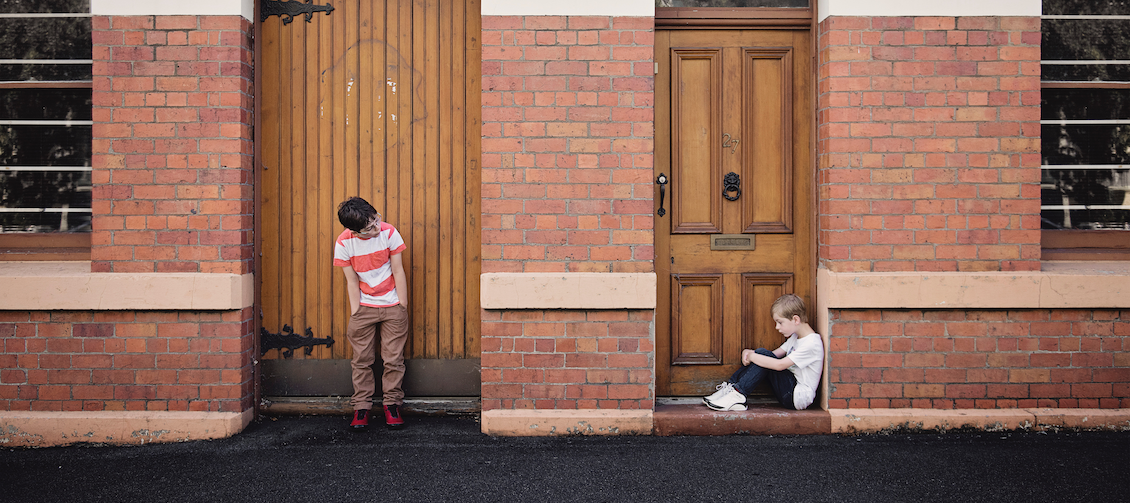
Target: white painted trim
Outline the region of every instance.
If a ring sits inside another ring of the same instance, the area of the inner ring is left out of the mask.
[[[205,15],[219,15],[224,16],[239,15],[248,20],[252,20],[254,9],[253,0],[194,0],[190,1],[178,0],[91,0],[91,9],[93,15],[125,16],[163,15],[165,16],[182,15],[198,16]]]
[[[481,12],[482,16],[621,16],[654,17],[654,0],[566,0],[562,1],[544,0],[482,0]]]
[[[480,278],[480,306],[485,309],[655,309],[657,281],[655,273],[483,273]]]
[[[946,1],[868,0],[818,0],[818,23],[831,16],[857,17],[944,16],[948,17],[967,16],[1040,16],[1042,12],[1042,0],[950,0]]]
[[[0,306],[1,310],[237,310],[253,305],[255,279],[252,274],[192,273],[90,273],[90,262],[44,262],[0,262]]]

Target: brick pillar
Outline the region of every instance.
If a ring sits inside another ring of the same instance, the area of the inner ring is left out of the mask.
[[[93,201],[92,270],[96,272],[191,272],[243,274],[251,272],[253,239],[252,142],[252,54],[250,21],[237,16],[97,16],[93,17]]]
[[[1040,20],[1032,17],[831,17],[819,24],[818,115],[819,259],[822,266],[835,271],[1006,271],[1039,270],[1040,248]]]
[[[654,35],[652,18],[615,18],[592,16],[483,17],[482,178],[483,272],[651,272],[653,255],[652,178],[653,144]]]
[[[483,16],[483,124],[482,215],[483,272],[558,272],[649,273],[653,271],[653,24],[652,17],[589,16]],[[654,406],[652,310],[530,310],[484,311],[482,335],[482,409],[649,409]]]
[[[253,239],[251,22],[239,16],[93,16],[93,196],[92,273],[222,273],[238,275],[251,274]],[[5,314],[0,334],[8,327],[29,331],[27,354],[29,369],[17,400],[7,403],[11,409],[72,410],[116,410],[244,412],[253,408],[253,307],[231,310],[16,312]]]

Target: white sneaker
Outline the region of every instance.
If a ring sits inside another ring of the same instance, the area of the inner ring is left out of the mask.
[[[731,388],[727,393],[716,399],[706,401],[706,405],[713,410],[722,411],[743,411],[748,408],[744,405],[746,397],[735,389]]]
[[[709,401],[716,400],[720,398],[728,392],[733,389],[733,384],[727,381],[725,381],[716,386],[717,391],[707,396],[703,397],[703,403],[705,404]]]

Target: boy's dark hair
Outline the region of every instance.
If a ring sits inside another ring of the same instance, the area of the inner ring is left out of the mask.
[[[364,199],[356,196],[341,202],[337,210],[339,222],[348,229],[355,232],[360,232],[371,223],[373,219],[378,213],[376,209],[368,202]]]
[[[776,299],[772,305],[771,314],[786,319],[790,319],[794,316],[798,316],[802,323],[808,323],[808,319],[804,301],[798,296],[794,294],[786,294]]]

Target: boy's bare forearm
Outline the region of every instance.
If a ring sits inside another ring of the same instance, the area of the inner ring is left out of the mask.
[[[402,269],[401,271],[393,273],[396,290],[397,295],[401,304],[406,307],[408,307],[408,293],[406,276]]]
[[[787,357],[782,359],[774,358],[759,354],[752,350],[747,349],[742,351],[742,361],[743,365],[755,364],[760,367],[775,370],[785,370],[793,363]]]
[[[355,271],[350,267],[343,267],[342,270],[347,282],[347,297],[349,301],[351,315],[356,314],[360,306],[360,295],[359,278]]]

